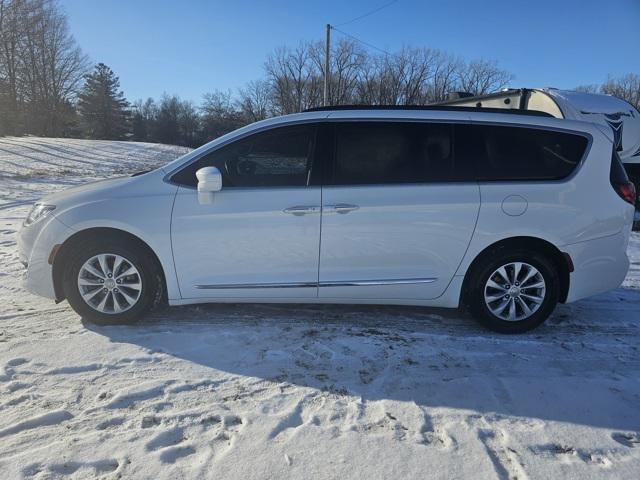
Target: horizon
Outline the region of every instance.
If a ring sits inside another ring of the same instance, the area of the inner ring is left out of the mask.
[[[304,42],[324,40],[325,23],[329,23],[360,40],[369,53],[394,52],[404,47],[426,47],[441,50],[467,60],[482,59],[496,61],[499,67],[513,74],[512,87],[549,87],[571,89],[581,85],[603,84],[609,75],[616,77],[640,70],[640,58],[626,54],[630,49],[619,45],[640,45],[640,1],[619,0],[617,9],[602,8],[602,2],[569,0],[561,5],[549,0],[543,0],[526,16],[514,13],[513,1],[488,0],[478,12],[469,13],[470,2],[425,4],[414,0],[379,1],[369,2],[360,0],[344,5],[334,2],[309,2],[299,11],[291,0],[278,0],[267,5],[246,0],[235,1],[232,7],[199,0],[190,2],[190,8],[178,8],[170,1],[137,1],[59,0],[68,17],[70,30],[93,64],[106,63],[120,79],[121,88],[129,101],[161,97],[164,92],[200,104],[205,93],[218,91],[235,94],[250,81],[264,78],[264,60],[278,47],[295,47]],[[539,26],[550,19],[559,27],[560,35],[541,35]],[[332,42],[345,37],[342,33],[332,30]],[[275,25],[268,35],[264,34],[264,25]],[[528,55],[532,51],[539,51],[537,56]]]

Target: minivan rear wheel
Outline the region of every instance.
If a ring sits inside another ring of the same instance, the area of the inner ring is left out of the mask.
[[[106,324],[124,324],[133,322],[154,307],[162,297],[163,285],[160,269],[154,259],[140,246],[122,239],[95,238],[88,241],[80,248],[69,255],[63,278],[63,287],[66,298],[73,309],[82,317],[95,323]]]
[[[467,284],[467,302],[472,315],[490,329],[502,333],[521,333],[531,330],[545,321],[553,311],[558,302],[559,294],[559,275],[553,262],[543,255],[524,250],[507,252],[499,250],[480,259],[473,268]]]

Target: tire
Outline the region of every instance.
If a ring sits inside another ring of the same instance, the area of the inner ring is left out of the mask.
[[[545,255],[525,250],[511,250],[497,249],[482,257],[473,267],[467,285],[467,305],[474,318],[490,329],[499,333],[512,334],[522,333],[532,330],[544,322],[554,310],[558,302],[560,281],[557,269],[553,262]],[[516,283],[512,280],[520,264]],[[534,271],[538,273],[527,279],[527,276]],[[506,273],[506,279],[500,272]],[[495,289],[494,284],[500,287]],[[525,307],[531,311],[526,312]]]
[[[86,242],[68,254],[63,275],[63,291],[70,305],[82,318],[98,324],[124,324],[133,323],[157,305],[164,297],[164,283],[161,268],[147,249],[137,243],[118,238],[95,238]]]

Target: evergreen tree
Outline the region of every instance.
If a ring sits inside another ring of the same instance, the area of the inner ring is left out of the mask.
[[[129,128],[128,124],[129,116],[128,109],[129,105],[120,89],[119,79],[110,68],[102,63],[95,65],[94,71],[85,77],[85,83],[79,96],[78,105],[86,135],[90,138],[97,139],[110,139],[115,140],[124,138]]]

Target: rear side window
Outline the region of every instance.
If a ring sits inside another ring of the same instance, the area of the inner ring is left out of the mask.
[[[466,128],[468,141],[460,150],[464,150],[465,156],[469,156],[475,165],[477,180],[482,181],[511,181],[556,180],[566,178],[575,170],[583,156],[588,143],[588,139],[581,135],[533,128],[489,125],[473,125]]]
[[[273,187],[306,186],[309,179],[315,127],[310,125],[292,127],[282,127],[254,134],[213,151],[194,162],[172,176],[172,181],[181,185],[195,187],[197,184],[196,171],[203,167],[215,166],[222,172],[223,187]]]
[[[404,122],[346,122],[335,124],[335,150],[333,171],[328,182],[335,185],[392,184],[467,181],[472,180],[469,169],[465,169],[462,164],[456,161],[454,145],[454,124]]]

